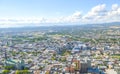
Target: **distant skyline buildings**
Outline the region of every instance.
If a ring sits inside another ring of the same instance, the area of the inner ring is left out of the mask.
[[[93,1],[87,0],[75,0],[77,1],[71,0],[50,0],[52,1],[48,0],[19,0],[21,1],[13,0],[0,0],[0,28],[18,27],[20,27],[29,26],[24,24],[31,24],[30,26],[39,26],[43,25],[46,26],[46,23],[48,27],[50,23],[51,24],[59,24],[57,25],[64,24],[90,24],[114,22],[120,22],[120,1],[118,0],[91,0]]]

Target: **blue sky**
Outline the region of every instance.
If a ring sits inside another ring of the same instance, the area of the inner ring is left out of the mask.
[[[8,24],[25,23],[68,23],[83,24],[89,23],[91,22],[88,22],[92,20],[93,23],[102,23],[108,21],[106,22],[111,22],[118,21],[120,18],[115,16],[119,16],[120,14],[120,0],[0,0],[0,21],[2,21],[2,23],[7,24],[6,27]],[[112,16],[114,21],[112,21],[106,18],[110,18]],[[97,19],[95,18],[98,18],[102,21],[98,21],[96,22]],[[101,22],[103,21],[100,19],[104,19],[105,21]],[[106,17],[104,17],[100,15],[104,15]],[[109,15],[112,13],[113,15]]]

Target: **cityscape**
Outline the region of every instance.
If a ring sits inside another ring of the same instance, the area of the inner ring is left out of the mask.
[[[89,27],[88,25],[80,26],[62,26],[44,27],[36,28],[36,27],[22,30],[24,29],[23,28],[15,29],[11,29],[1,30],[0,35],[0,71],[3,72],[7,72],[11,74],[20,74],[20,72],[23,74],[74,74],[106,74],[104,73],[111,74],[108,72],[112,72],[115,74],[119,74],[120,72],[120,26],[118,25],[106,25],[106,28],[104,24],[99,26],[93,25]]]
[[[79,0],[74,1],[72,0],[36,0],[19,0],[21,1],[15,0],[0,0],[0,74],[120,74],[120,1],[118,0],[83,0],[85,1]]]

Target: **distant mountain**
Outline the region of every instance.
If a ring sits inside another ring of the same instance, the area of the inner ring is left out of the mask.
[[[109,23],[105,23],[97,24],[92,24],[98,26],[98,27],[101,26],[105,26],[103,27],[108,26],[120,26],[120,22],[113,22]]]
[[[75,28],[73,29],[77,28],[78,30],[78,28],[85,29],[98,28],[106,28],[112,26],[120,26],[120,22],[112,22],[110,23],[95,24],[81,24],[83,25],[79,24],[70,25],[72,24],[68,25],[70,24],[63,24],[65,25],[61,24],[63,25],[57,24],[53,24],[55,25],[50,24],[50,26],[27,26],[23,27],[9,28],[0,28],[0,31],[11,31],[15,32],[24,31],[42,31],[55,30],[60,30],[71,29]],[[33,25],[35,25],[34,23]],[[29,24],[28,23],[28,25],[29,25]],[[30,25],[31,25],[31,24],[30,23]],[[44,25],[45,25],[45,24],[44,23]],[[48,24],[47,23],[47,25],[48,25]]]

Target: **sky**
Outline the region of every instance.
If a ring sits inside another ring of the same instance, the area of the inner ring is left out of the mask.
[[[44,24],[44,26],[49,26],[49,24],[57,24],[61,25],[70,24],[91,24],[98,23],[115,22],[120,22],[120,0],[0,0],[0,28],[16,27],[31,26],[40,26]]]

